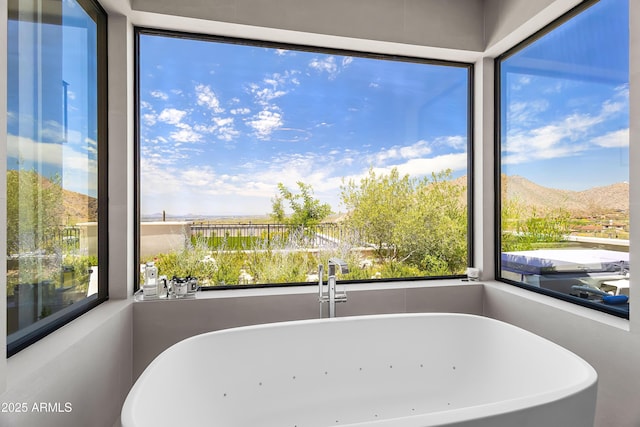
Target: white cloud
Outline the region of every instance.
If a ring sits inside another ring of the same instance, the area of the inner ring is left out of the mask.
[[[199,142],[203,136],[196,132],[187,125],[178,131],[170,132],[170,136],[174,141],[179,142],[188,143]]]
[[[180,179],[177,174],[179,172],[173,168],[170,163],[166,162],[166,157],[158,154],[154,156],[150,155],[141,156],[140,161],[140,168],[142,172],[142,179],[140,180],[141,190],[141,201],[145,210],[150,209],[145,204],[145,200],[155,199],[160,200],[160,210],[167,207],[168,200],[174,200],[171,196],[180,194],[184,188]]]
[[[275,99],[283,96],[287,94],[287,92],[282,90],[278,90],[274,87],[262,87],[259,85],[254,83],[249,86],[250,92],[254,95],[256,103],[264,107],[267,107],[271,105],[271,101]]]
[[[599,147],[608,148],[629,147],[629,129],[617,130],[598,137],[592,139],[591,142]]]
[[[204,124],[195,124],[197,125],[193,126],[193,130],[203,133],[208,133],[210,134],[215,132],[218,128],[214,123],[214,125]]]
[[[388,149],[383,149],[369,157],[369,163],[376,165],[381,165],[391,160],[406,159],[411,159],[424,156],[431,153],[432,149],[426,141],[421,140],[411,145],[405,146],[395,146]]]
[[[277,104],[278,99],[288,94],[292,88],[300,84],[296,76],[301,73],[296,70],[288,70],[282,73],[273,73],[264,77],[260,82],[249,83],[246,87],[246,91],[253,96],[253,101],[262,110],[250,120],[245,122],[256,131],[256,135],[262,139],[267,139],[271,132],[282,125],[280,110]],[[238,114],[247,115],[252,111],[248,108],[244,107],[239,107],[231,110],[231,114]],[[236,104],[239,103],[239,99],[234,98]]]
[[[535,123],[544,121],[536,115],[545,109],[541,103],[523,103],[514,107],[510,114],[511,127],[507,132],[507,136],[503,144],[503,154],[502,163],[507,164],[518,164],[543,159],[548,159],[572,156],[579,154],[591,149],[595,146],[606,147],[620,147],[628,143],[628,129],[594,137],[594,133],[608,120],[624,112],[627,107],[626,101],[606,100],[600,107],[600,111],[595,115],[574,113],[563,118],[559,118],[542,126],[534,127]],[[624,87],[615,93],[614,98],[624,96]]]
[[[455,171],[467,169],[467,153],[452,153],[430,158],[421,158],[411,159],[404,163],[389,166],[382,168],[374,168],[375,174],[389,174],[395,166],[401,175],[409,174],[411,176],[423,176],[449,169]]]
[[[180,172],[180,179],[183,184],[187,186],[196,187],[210,187],[216,184],[217,179],[215,171],[211,167],[205,166],[201,166],[196,169],[184,170]]]
[[[185,111],[172,108],[168,108],[163,110],[157,117],[158,120],[169,124],[176,125],[180,124],[183,118],[186,116],[187,112]]]
[[[308,65],[310,67],[318,72],[322,73],[326,72],[329,76],[330,80],[336,78],[339,73],[346,68],[353,62],[354,58],[352,57],[343,57],[341,62],[339,64],[334,56],[330,56],[323,58],[315,58],[310,61]]]
[[[246,123],[254,129],[257,137],[261,139],[268,139],[272,132],[283,125],[282,115],[280,113],[268,110],[264,110],[252,117],[254,118]]]
[[[168,100],[168,94],[158,90],[157,90],[150,92],[150,95],[155,98],[163,100]]]
[[[448,136],[442,137],[437,138],[435,142],[438,144],[441,144],[453,148],[457,150],[466,150],[467,146],[467,138],[463,136]]]
[[[307,141],[312,137],[312,133],[305,129],[292,128],[286,127],[281,127],[277,129],[277,133],[273,135],[273,139],[277,141],[293,143],[298,142]]]
[[[36,142],[31,139],[8,134],[7,137],[7,157],[18,158],[26,162],[35,162],[40,161],[57,166],[62,166],[62,144]]]
[[[234,118],[231,117],[227,118],[221,118],[217,117],[213,119],[216,125],[222,127],[222,126],[226,126],[234,123]]]
[[[15,158],[27,164],[41,162],[59,168],[64,171],[62,175],[64,180],[63,185],[65,189],[86,194],[94,195],[97,190],[97,162],[94,155],[95,151],[94,141],[86,140],[82,148],[83,152],[69,144],[47,143],[35,141],[31,139],[7,134],[7,157]]]
[[[568,156],[582,151],[586,148],[585,144],[576,142],[577,136],[584,134],[585,129],[593,120],[587,116],[582,122],[577,116],[570,116],[560,123],[545,126],[527,131],[513,132],[509,134],[504,145],[505,149],[502,162],[506,164],[520,163],[528,161]]]
[[[141,109],[152,110],[153,110],[153,108],[152,104],[146,101],[141,101],[140,104]]]
[[[335,78],[339,72],[335,57],[329,56],[323,59],[315,58],[309,62],[309,66],[313,69],[321,73],[324,72],[328,73],[330,79]]]
[[[629,85],[628,83],[619,86],[615,88],[615,92],[616,96],[625,99],[628,103],[629,95]]]
[[[531,77],[529,76],[523,75],[518,78],[518,79],[511,83],[510,88],[512,90],[517,91],[530,84],[531,82]]]
[[[225,126],[227,127],[223,127],[219,128],[218,133],[218,139],[229,142],[233,140],[237,137],[239,136],[240,132],[238,131],[234,128],[230,126]]]
[[[220,113],[224,112],[224,109],[220,107],[220,103],[219,100],[214,92],[211,87],[203,84],[200,84],[195,87],[198,105],[204,106],[210,109],[215,113]]]
[[[624,110],[627,106],[627,102],[616,102],[608,101],[603,104],[602,109],[602,114],[605,115],[609,115],[617,113]]]
[[[230,110],[230,113],[234,115],[245,115],[250,113],[252,111],[248,108],[236,108]]]
[[[148,113],[142,115],[142,120],[144,124],[148,126],[152,126],[156,124],[156,120],[157,118],[155,114]]]
[[[508,123],[513,123],[518,127],[530,126],[537,121],[539,114],[545,111],[549,108],[549,102],[543,99],[526,102],[514,102],[509,105],[508,118]]]
[[[85,139],[86,146],[85,148],[87,152],[93,155],[93,156],[97,155],[97,141],[94,140],[89,138]]]
[[[160,171],[159,176],[168,183],[154,177],[154,182],[169,189],[176,189],[172,192],[167,191],[163,196],[165,200],[180,200],[184,197],[188,197],[184,204],[188,206],[186,212],[202,212],[221,211],[223,205],[233,200],[239,212],[261,214],[267,214],[271,210],[270,199],[277,191],[277,183],[281,182],[290,189],[296,189],[298,180],[312,186],[316,197],[332,206],[334,210],[339,210],[340,206],[339,190],[347,171],[353,174],[345,177],[347,181],[351,179],[358,181],[368,173],[368,168],[359,152],[349,149],[333,149],[326,152],[311,152],[288,154],[280,153],[272,157],[239,164],[233,174],[219,173],[207,166],[199,166],[191,171],[182,171],[176,166],[159,165],[153,157],[153,163]],[[431,158],[403,159],[395,164],[376,169],[376,173],[389,173],[392,167],[397,167],[402,174],[408,173],[422,176],[448,168],[459,170],[466,168],[467,162],[466,154],[460,153]],[[420,147],[420,143],[416,147],[408,146],[403,152],[409,156],[412,149],[416,150]],[[167,177],[166,170],[173,171]],[[188,191],[183,191],[188,184]],[[351,165],[347,170],[346,165]]]

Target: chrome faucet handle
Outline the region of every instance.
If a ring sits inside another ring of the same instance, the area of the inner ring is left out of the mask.
[[[346,302],[347,300],[347,294],[346,290],[341,291],[343,292],[336,292],[335,297],[334,296],[336,304],[337,303]]]

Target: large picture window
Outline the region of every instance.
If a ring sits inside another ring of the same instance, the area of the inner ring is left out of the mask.
[[[106,173],[105,162],[106,110],[106,15],[97,4],[89,0],[49,1],[35,4],[9,0],[8,34],[7,201],[7,340],[9,356],[106,299],[106,223]]]
[[[515,284],[625,317],[629,314],[629,103],[629,39],[628,0],[602,0],[583,5],[497,60],[499,75],[499,153],[500,236],[498,277]]]
[[[468,176],[469,172],[471,65],[329,50],[137,29],[138,91],[139,261],[142,267],[153,261],[161,276],[195,276],[204,287],[317,282],[318,264],[336,255],[348,262],[350,272],[339,278],[344,280],[399,279],[464,275],[469,258]]]

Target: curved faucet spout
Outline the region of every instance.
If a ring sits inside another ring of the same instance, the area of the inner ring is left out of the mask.
[[[339,267],[339,270],[341,274],[347,274],[349,271],[347,263],[343,260],[338,258],[332,258],[328,260],[330,275],[333,266],[334,275],[335,273],[335,267]]]

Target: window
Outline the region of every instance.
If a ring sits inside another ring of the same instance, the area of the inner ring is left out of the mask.
[[[467,177],[469,173],[471,65],[213,37],[137,29],[138,87],[139,260],[142,272],[148,262],[154,262],[160,275],[197,278],[204,287],[317,282],[318,265],[335,255],[347,261],[350,271],[342,280],[400,279],[463,275],[470,259]]]
[[[498,277],[514,284],[628,318],[629,262],[629,63],[628,0],[602,0],[578,7],[562,19],[497,59],[499,78],[499,179],[500,209],[498,214],[500,233]]]
[[[10,0],[8,28],[7,210],[7,349],[10,356],[106,299],[106,223],[106,149],[106,90],[106,14],[91,0],[50,1],[32,4]]]

